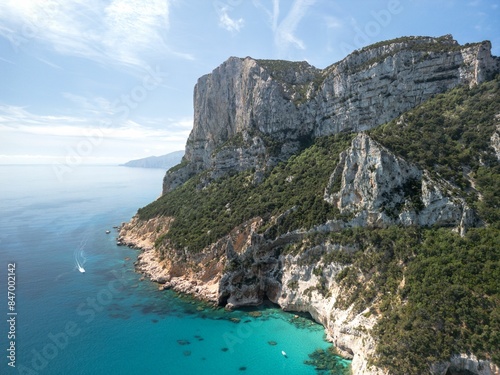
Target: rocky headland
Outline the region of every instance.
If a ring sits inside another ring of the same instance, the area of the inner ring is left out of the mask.
[[[163,185],[163,198],[139,211],[133,219],[120,228],[118,243],[142,249],[136,264],[137,270],[161,285],[231,309],[272,301],[284,310],[306,312],[324,326],[328,337],[345,357],[352,358],[352,373],[359,375],[396,373],[376,360],[381,356],[374,330],[384,310],[384,295],[376,288],[381,271],[374,265],[350,274],[360,251],[377,253],[378,244],[354,238],[356,230],[402,228],[447,228],[463,238],[471,228],[492,226],[476,208],[483,195],[466,164],[456,180],[390,148],[380,132],[372,134],[368,131],[390,122],[394,128],[410,127],[407,113],[430,99],[458,87],[472,88],[492,80],[500,71],[500,59],[491,55],[489,41],[460,46],[450,35],[438,38],[410,37],[379,43],[354,52],[341,61],[321,70],[306,63],[231,57],[211,73],[200,78],[194,90],[194,122],[182,163],[166,172]],[[432,360],[427,367],[431,374],[500,374],[499,368],[482,353],[452,353],[447,360]],[[200,206],[208,200],[221,210],[197,220],[210,220],[202,229],[174,227],[181,222],[182,208],[168,206],[174,195],[183,198],[205,194]],[[253,193],[267,184],[269,197],[296,191],[297,199],[282,209]],[[311,205],[306,202],[313,193],[299,190],[309,168],[315,168],[327,177],[312,184],[319,193]],[[499,156],[499,133],[496,129],[488,134],[489,149],[481,155],[483,166],[486,154]],[[392,288],[395,304],[404,305],[406,279],[403,275]],[[256,199],[266,210],[240,215],[234,208],[251,206]],[[238,178],[243,182],[222,195],[217,181],[227,181],[227,187]],[[333,141],[318,151],[317,140],[332,137]],[[406,272],[406,261],[398,261],[402,273]],[[305,225],[303,217],[312,211],[312,218]],[[196,238],[200,246],[190,245],[188,238]],[[216,231],[222,221],[230,229]],[[488,120],[497,124],[500,110],[497,106],[496,118]],[[309,163],[300,170],[301,156]],[[349,232],[348,240],[334,236]],[[312,156],[312,149],[325,159]],[[237,206],[236,200],[247,202]]]

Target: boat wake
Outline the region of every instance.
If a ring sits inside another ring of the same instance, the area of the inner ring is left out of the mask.
[[[75,265],[77,270],[82,273],[85,273],[84,265],[86,261],[85,252],[84,254],[84,249],[87,243],[87,236],[85,236],[80,243],[79,247],[75,250],[74,255]]]
[[[86,246],[88,237],[88,235],[85,235],[83,239],[81,240],[79,245],[73,252],[74,261],[75,267],[73,268],[77,270],[81,273],[85,273],[84,263],[85,264],[86,263],[86,259],[84,250]],[[56,277],[56,281],[57,281],[71,273],[69,270],[68,272],[64,272],[60,274]]]

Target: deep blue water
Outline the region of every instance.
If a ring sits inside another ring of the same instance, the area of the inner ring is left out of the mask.
[[[158,291],[157,285],[141,278],[133,268],[138,251],[116,246],[116,232],[113,228],[133,216],[137,209],[153,200],[160,194],[163,171],[120,167],[78,167],[59,180],[50,166],[0,166],[0,287],[0,311],[2,315],[0,327],[0,374],[96,375],[107,374],[316,374],[314,367],[302,364],[316,348],[327,348],[322,327],[304,318],[296,318],[275,308],[261,308],[262,317],[252,317],[248,311],[227,312],[207,306],[169,291]],[[8,366],[8,329],[7,269],[10,262],[16,264],[15,369]],[[76,267],[78,261],[87,271],[81,274]],[[282,350],[286,351],[288,359],[281,355]],[[230,318],[238,318],[240,323],[233,322]],[[278,345],[270,345],[268,341],[275,341]]]

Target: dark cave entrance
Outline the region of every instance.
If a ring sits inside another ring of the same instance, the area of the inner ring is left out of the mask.
[[[223,307],[227,305],[230,295],[229,293],[225,293],[221,295],[220,295],[218,299],[218,306]]]
[[[445,375],[477,375],[477,373],[469,371],[469,370],[453,368],[454,367],[449,367]]]

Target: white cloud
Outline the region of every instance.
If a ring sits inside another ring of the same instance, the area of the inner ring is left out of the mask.
[[[47,60],[40,57],[37,57],[37,61],[38,60],[43,63],[53,68],[58,69],[63,69],[60,66]]]
[[[314,4],[317,0],[295,0],[292,5],[288,13],[283,20],[279,23],[280,13],[280,0],[272,0],[272,12],[264,7],[259,0],[254,0],[254,5],[264,10],[270,18],[272,28],[274,35],[274,41],[281,55],[291,46],[302,50],[306,48],[304,42],[296,36],[296,30],[300,22],[307,12],[308,8]]]
[[[3,61],[13,65],[15,65],[15,63],[13,61],[0,57],[0,61]]]
[[[10,129],[42,126],[49,125],[56,127],[63,125],[70,125],[68,124],[78,125],[83,124],[85,120],[80,118],[64,116],[36,115],[32,114],[23,107],[4,105],[0,105],[0,129],[10,128]]]
[[[239,32],[244,25],[244,21],[241,17],[237,20],[231,19],[228,13],[229,10],[227,6],[224,6],[219,9],[218,8],[219,22],[219,26],[220,26],[227,30],[231,32]]]
[[[94,97],[90,99],[88,97],[74,94],[73,93],[63,92],[61,95],[75,105],[83,112],[84,116],[110,116],[114,115],[116,111],[115,107],[111,101],[103,97]]]
[[[103,126],[96,125],[95,118],[76,117],[57,115],[42,115],[34,114],[21,107],[0,105],[0,132],[4,131],[17,132],[27,134],[60,137],[85,137],[90,134],[94,134],[99,131],[103,137],[112,138],[132,139],[145,138],[166,139],[170,140],[174,139],[185,140],[189,132],[192,125],[192,120],[188,119],[182,119],[178,120],[172,119],[167,120],[161,119],[142,119],[141,123],[136,120],[127,119],[115,124],[108,122]]]
[[[101,0],[68,0],[64,1],[52,0],[41,1],[37,0],[3,0],[0,4],[0,35],[10,41],[14,48],[21,48],[29,43],[40,42],[50,45],[52,49],[61,54],[82,57],[108,65],[119,65],[131,67],[144,67],[146,58],[150,56],[162,57],[170,53],[182,58],[193,59],[191,55],[173,51],[168,45],[166,36],[169,26],[170,0],[111,0],[110,2]]]
[[[291,9],[289,13],[286,17],[280,24],[277,29],[275,35],[275,41],[278,46],[282,46],[286,48],[290,44],[294,45],[300,49],[305,49],[305,45],[299,38],[295,36],[295,31],[300,21],[306,13],[308,7],[314,4],[315,0],[296,0],[293,4]]]
[[[325,17],[326,23],[326,27],[329,29],[339,29],[343,27],[343,24],[341,20],[335,17],[331,16],[327,16]]]
[[[41,115],[33,113],[23,107],[0,105],[0,163],[46,162],[51,159],[64,160],[69,153],[84,147],[85,163],[108,162],[117,158],[124,162],[132,158],[132,152],[135,157],[151,156],[143,153],[145,149],[155,149],[160,154],[182,149],[192,127],[192,119],[188,118],[174,119],[152,118],[128,119],[118,122],[109,122],[95,121],[99,116],[79,117],[56,115]]]

